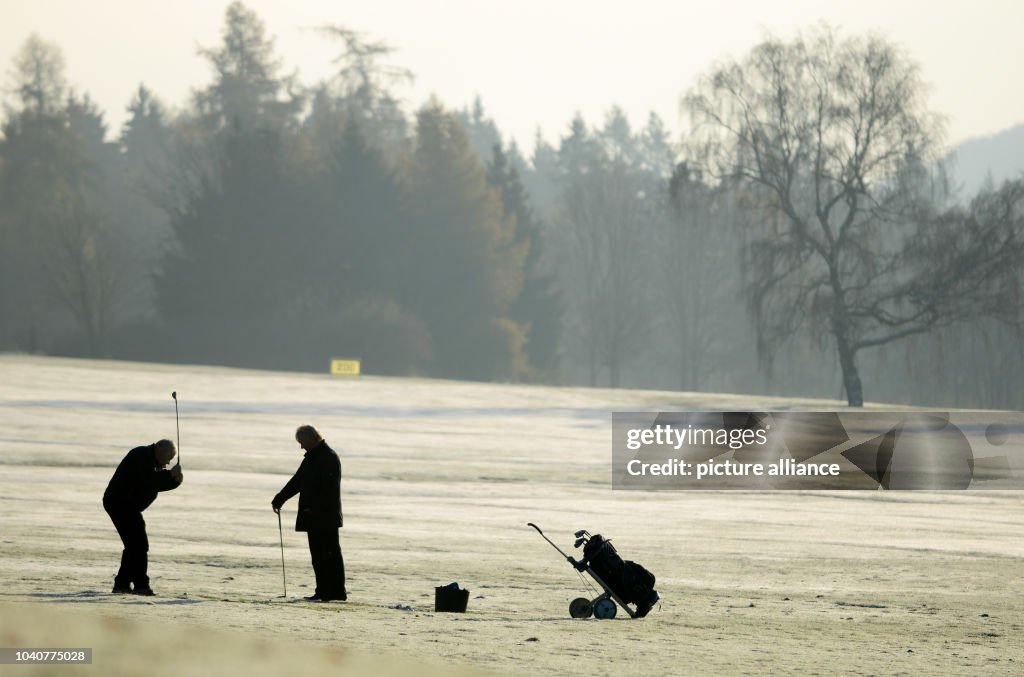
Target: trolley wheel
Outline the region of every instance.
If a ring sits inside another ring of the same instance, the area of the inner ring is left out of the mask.
[[[569,606],[570,617],[583,619],[588,618],[593,614],[593,607],[590,601],[586,598],[581,597],[573,599]]]
[[[597,601],[593,606],[593,612],[595,617],[599,619],[611,619],[615,617],[616,613],[616,605],[614,601],[608,598],[604,598]]]

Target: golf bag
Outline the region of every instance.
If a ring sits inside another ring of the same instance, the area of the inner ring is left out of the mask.
[[[609,540],[595,533],[585,543],[583,550],[584,557],[577,565],[577,569],[584,570],[589,566],[622,601],[637,605],[638,609],[646,613],[658,598],[654,588],[656,577],[643,566],[632,561],[622,559]]]
[[[531,522],[526,524],[533,528],[572,565],[579,571],[588,573],[604,590],[595,598],[580,597],[573,599],[569,606],[570,617],[577,619],[586,619],[592,616],[599,619],[611,619],[615,617],[617,606],[622,608],[632,619],[645,617],[659,600],[659,594],[654,590],[655,576],[638,563],[622,559],[608,540],[596,534],[592,536],[586,529],[575,532],[576,539],[574,547],[583,547],[583,559],[579,561],[567,554],[545,535],[538,525]],[[635,610],[628,605],[635,604]]]

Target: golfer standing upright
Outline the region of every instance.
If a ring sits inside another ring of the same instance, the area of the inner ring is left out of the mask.
[[[112,593],[131,593],[149,596],[153,595],[148,574],[148,538],[142,513],[156,498],[158,493],[176,488],[183,482],[180,463],[169,470],[165,468],[177,453],[171,440],[163,439],[152,444],[133,448],[119,464],[106,489],[103,498],[103,505],[118,532],[124,546],[119,570],[115,577]]]
[[[316,581],[315,594],[306,599],[318,601],[345,601],[347,597],[343,559],[339,539],[339,529],[343,523],[340,494],[341,465],[338,455],[330,448],[316,429],[310,425],[303,425],[296,430],[295,439],[306,453],[295,474],[272,500],[272,509],[278,514],[283,504],[298,492],[299,500],[295,530],[306,532]]]

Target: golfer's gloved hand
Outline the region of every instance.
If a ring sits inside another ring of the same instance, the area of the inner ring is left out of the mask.
[[[272,508],[275,513],[279,514],[282,506],[280,504],[274,503],[272,500]]]
[[[171,476],[176,482],[180,483],[183,478],[182,472],[180,464],[178,464],[171,468],[170,471]]]

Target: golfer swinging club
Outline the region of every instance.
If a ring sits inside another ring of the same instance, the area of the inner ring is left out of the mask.
[[[169,470],[165,469],[176,453],[174,443],[166,438],[152,444],[133,448],[119,464],[103,495],[103,506],[110,517],[124,545],[120,567],[115,577],[112,593],[133,594],[148,596],[154,595],[148,575],[148,538],[142,513],[156,498],[159,492],[176,489],[182,483],[182,473],[180,463]]]
[[[338,455],[330,448],[316,429],[310,425],[303,425],[296,430],[295,439],[306,453],[295,474],[272,500],[272,508],[278,515],[283,504],[298,492],[299,500],[295,530],[307,532],[309,546],[316,583],[315,594],[305,599],[316,601],[345,601],[347,597],[343,560],[339,540],[339,529],[342,525],[342,515],[340,493],[341,466]]]

